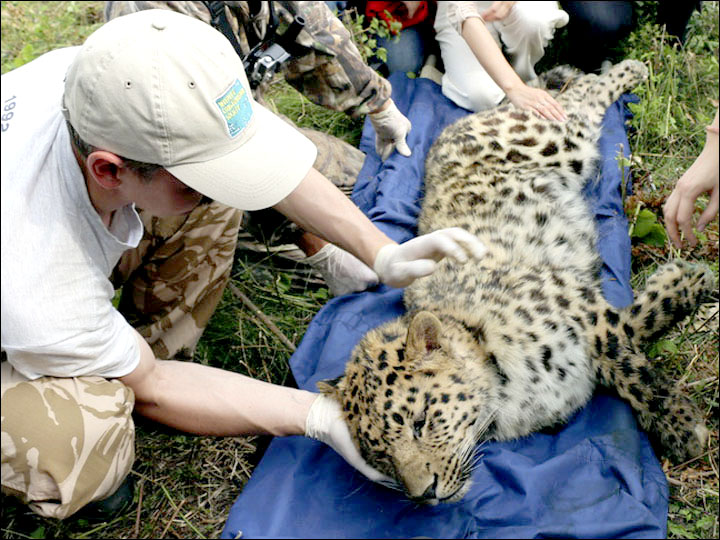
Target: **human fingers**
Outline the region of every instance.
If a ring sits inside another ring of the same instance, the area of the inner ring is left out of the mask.
[[[705,229],[706,225],[715,218],[718,214],[720,204],[719,203],[720,189],[716,186],[711,194],[710,201],[698,220],[697,225],[697,230],[701,232]]]
[[[676,192],[673,192],[667,199],[663,208],[663,212],[666,230],[673,244],[676,248],[680,249],[682,244],[681,242],[678,230],[677,217],[678,197]]]
[[[462,263],[466,262],[468,257],[463,248],[452,238],[452,234],[446,229],[433,232],[416,238],[407,243],[408,253],[409,258],[425,258],[439,261],[448,256]]]
[[[541,91],[535,98],[532,107],[541,117],[550,120],[554,120],[559,122],[563,122],[567,120],[567,116],[562,106],[549,94],[543,91]]]
[[[491,22],[505,19],[508,15],[514,3],[515,2],[500,1],[496,1],[483,13],[481,15],[484,21]]]
[[[556,101],[552,96],[548,95],[548,106],[551,110],[551,115],[552,113],[554,119],[563,122],[567,121],[567,115],[564,109],[559,102]]]
[[[677,221],[679,228],[685,239],[687,239],[691,247],[693,247],[698,243],[693,231],[693,222],[692,218],[695,210],[695,197],[681,196],[678,203],[677,216]]]
[[[472,234],[466,230],[458,227],[454,227],[443,230],[449,236],[463,249],[466,254],[471,256],[476,259],[482,258],[487,252],[486,246],[481,242],[477,236]]]
[[[485,22],[493,22],[499,20],[498,13],[498,2],[495,2],[485,11],[481,14],[482,18]]]
[[[425,259],[416,259],[409,261],[397,262],[393,271],[399,283],[396,287],[404,287],[410,284],[416,279],[430,275],[437,269],[437,262],[429,257]]]
[[[383,162],[389,157],[392,152],[394,148],[392,141],[376,136],[376,152],[380,157]]]
[[[398,152],[399,153],[404,156],[407,157],[411,156],[412,152],[406,141],[406,137],[404,136],[396,143],[395,147]]]

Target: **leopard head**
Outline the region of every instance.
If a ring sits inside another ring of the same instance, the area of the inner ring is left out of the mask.
[[[436,316],[428,312],[420,312],[413,316],[406,315],[370,331],[356,346],[344,374],[335,380],[318,383],[319,390],[340,402],[356,447],[368,464],[396,481],[411,500],[432,504],[458,501],[468,492],[476,447],[493,415],[489,389],[483,383],[475,368],[479,346],[469,335],[452,335]]]

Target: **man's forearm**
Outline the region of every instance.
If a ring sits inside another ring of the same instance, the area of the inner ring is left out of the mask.
[[[393,242],[364,215],[357,206],[326,178],[315,169],[311,170],[295,191],[278,204],[274,208],[285,215],[305,231],[313,233],[353,254],[372,269],[378,251],[384,246]]]
[[[153,376],[155,380],[152,401],[137,395],[135,410],[146,417],[185,432],[206,435],[229,436],[248,434],[301,435],[305,433],[305,422],[310,406],[317,396],[311,392],[275,385],[247,377],[240,374],[198,364],[169,360],[156,362]]]

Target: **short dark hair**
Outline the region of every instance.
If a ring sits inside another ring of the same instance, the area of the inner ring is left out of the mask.
[[[146,163],[126,158],[122,156],[118,156],[123,160],[124,165],[140,176],[143,181],[149,182],[154,174],[159,170],[164,169],[161,165]],[[101,149],[86,143],[79,135],[70,122],[66,120],[66,124],[71,137],[71,141],[73,145],[85,160],[90,153]]]

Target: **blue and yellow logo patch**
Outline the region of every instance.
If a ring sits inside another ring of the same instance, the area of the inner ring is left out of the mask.
[[[215,101],[227,125],[229,135],[233,138],[242,132],[249,123],[252,116],[252,106],[249,100],[245,89],[237,78],[234,83]]]

